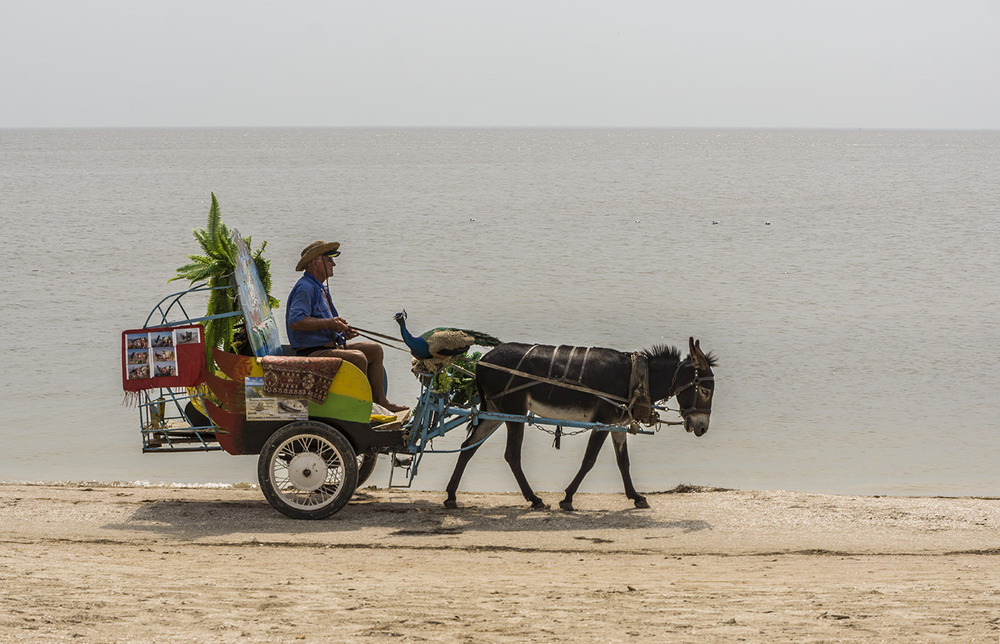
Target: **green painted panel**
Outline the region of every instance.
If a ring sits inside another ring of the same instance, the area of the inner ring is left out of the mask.
[[[339,419],[367,424],[370,419],[372,407],[372,400],[361,400],[330,392],[323,404],[317,404],[310,401],[308,407],[309,417],[317,417]]]

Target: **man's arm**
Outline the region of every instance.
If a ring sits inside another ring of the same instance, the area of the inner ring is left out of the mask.
[[[327,318],[319,318],[308,316],[304,316],[298,320],[289,324],[289,327],[297,331],[313,331],[325,329],[330,329],[336,332],[344,333],[351,336],[349,323],[341,317]]]

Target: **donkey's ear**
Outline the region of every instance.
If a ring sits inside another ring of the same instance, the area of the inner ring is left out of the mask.
[[[700,340],[696,340],[692,337],[689,337],[689,355],[696,368],[703,371],[710,369],[710,364],[708,359],[700,348]]]

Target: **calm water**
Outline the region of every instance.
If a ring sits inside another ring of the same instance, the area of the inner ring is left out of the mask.
[[[566,130],[0,130],[0,214],[5,234],[0,415],[0,480],[59,480],[215,482],[255,481],[256,458],[211,454],[140,454],[137,412],[121,405],[119,332],[142,325],[151,307],[180,284],[166,282],[197,248],[189,229],[204,226],[211,190],[219,197],[227,224],[268,243],[277,297],[284,298],[297,276],[293,269],[299,250],[313,239],[340,240],[343,251],[332,286],[338,307],[357,326],[393,333],[392,313],[407,308],[412,329],[464,325],[517,341],[597,345],[632,350],[663,342],[684,347],[691,334],[720,357],[711,430],[700,440],[675,428],[632,440],[634,478],[642,491],[669,489],[678,483],[839,493],[999,495],[1000,261],[1000,132]],[[566,438],[561,451],[552,451],[548,434],[528,431],[526,472],[539,491],[565,488],[580,461],[585,438]],[[464,480],[465,489],[516,490],[497,437],[476,455]],[[404,353],[388,352],[391,398],[410,403],[418,393]],[[454,464],[454,454],[426,457],[414,486],[442,490]],[[608,448],[582,489],[617,491],[621,482]],[[461,441],[460,429],[435,447],[446,450]],[[388,472],[379,469],[372,482],[385,485]]]

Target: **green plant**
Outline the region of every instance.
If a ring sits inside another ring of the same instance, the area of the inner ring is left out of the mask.
[[[228,228],[221,218],[221,210],[216,196],[212,193],[206,228],[191,230],[204,255],[188,255],[191,262],[177,269],[177,275],[168,281],[184,279],[189,281],[192,286],[201,282],[210,287],[225,287],[210,291],[205,316],[221,315],[239,310],[235,271],[237,259],[237,248]],[[234,349],[234,329],[243,323],[241,315],[210,319],[205,322],[206,361],[210,369],[214,367],[211,348],[216,347],[229,351]],[[270,262],[262,256],[268,242],[264,241],[251,255],[269,303],[272,308],[279,307],[279,301],[271,296]],[[248,248],[252,249],[251,236],[244,237]]]
[[[448,367],[442,370],[435,375],[433,386],[436,390],[449,392],[452,397],[452,403],[459,405],[464,405],[471,402],[478,394],[475,378],[475,372],[478,361],[483,356],[479,351],[468,354],[457,356]]]

